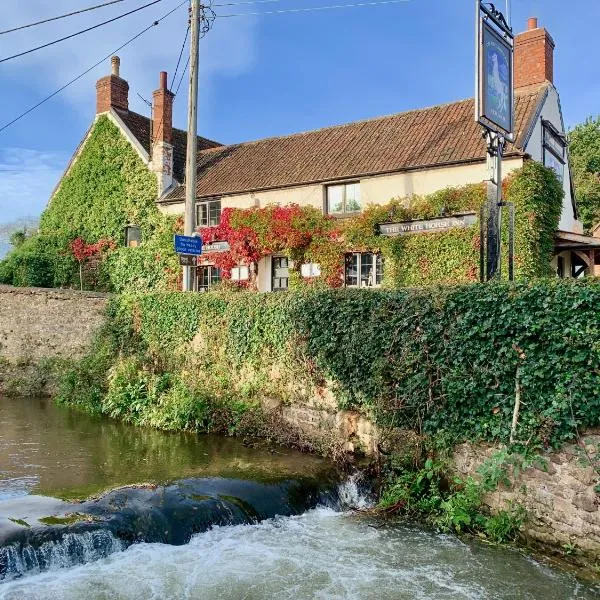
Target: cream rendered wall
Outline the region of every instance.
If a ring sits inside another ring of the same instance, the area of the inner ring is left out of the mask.
[[[393,198],[410,196],[414,194],[425,195],[450,186],[459,186],[471,183],[480,183],[490,178],[486,164],[482,163],[430,169],[426,170],[357,178],[360,183],[363,206],[370,204],[385,204]],[[221,198],[222,208],[239,208],[262,207],[275,204],[285,205],[294,203],[303,206],[312,206],[322,211],[326,184],[311,184],[309,185],[254,192],[249,194],[226,195]],[[522,158],[507,160],[504,164],[504,176],[522,166]],[[182,214],[184,207],[183,203],[162,205],[161,210],[167,214]]]
[[[437,168],[420,171],[408,172],[361,179],[361,197],[364,206],[371,204],[384,204],[395,197],[405,197],[415,195],[426,195],[445,188],[480,183],[491,178],[485,162],[467,165]],[[523,163],[522,158],[506,160],[503,165],[504,176],[521,167]]]
[[[528,154],[535,160],[543,163],[543,128],[542,119],[550,121],[559,132],[565,134],[559,95],[556,89],[552,86],[550,86],[548,95],[542,107],[539,118],[536,123],[529,141],[525,149]],[[571,193],[571,182],[568,162],[565,166],[564,178],[563,181],[565,194],[563,204],[563,208],[559,226],[560,230],[577,233],[583,233],[583,226],[581,222],[575,218]]]

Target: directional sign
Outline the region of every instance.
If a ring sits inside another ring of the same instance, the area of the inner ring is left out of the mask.
[[[229,242],[224,241],[214,241],[203,246],[203,253],[218,252],[225,252],[230,250]]]
[[[202,249],[203,245],[202,240],[199,236],[193,236],[175,235],[174,238],[175,251],[179,254],[185,254],[198,256],[202,254]]]
[[[179,254],[179,259],[180,265],[185,266],[190,266],[192,267],[197,265],[197,260],[198,260],[196,255],[184,254]]]

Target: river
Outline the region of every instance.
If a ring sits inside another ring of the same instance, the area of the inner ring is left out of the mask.
[[[600,597],[600,590],[513,551],[433,533],[416,526],[396,526],[367,517],[355,509],[368,504],[355,478],[340,483],[333,467],[322,459],[289,451],[246,447],[241,441],[229,438],[165,433],[131,427],[57,407],[46,399],[0,399],[0,599],[249,599],[345,598],[350,599],[588,599]]]

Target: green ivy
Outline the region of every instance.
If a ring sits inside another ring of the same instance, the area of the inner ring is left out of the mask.
[[[14,249],[0,265],[0,282],[21,286],[64,287],[79,286],[78,265],[69,252],[69,242],[79,237],[92,244],[103,238],[116,242],[117,250],[110,253],[91,282],[95,288],[122,291],[126,289],[176,289],[180,270],[173,248],[172,237],[177,225],[174,218],[162,216],[156,205],[157,181],[129,142],[107,116],[101,116],[93,126],[79,154],[43,213],[40,222],[40,233],[29,238],[20,246]],[[132,222],[141,227],[144,243],[138,248],[124,248],[124,228]]]
[[[306,400],[329,384],[341,408],[354,407],[386,425],[409,428],[454,440],[509,441],[517,381],[522,401],[516,443],[527,448],[557,446],[575,436],[576,427],[599,426],[600,390],[597,383],[600,372],[600,283],[594,280],[576,281],[540,280],[535,283],[478,285],[395,290],[316,290],[278,294],[227,291],[209,294],[157,293],[115,297],[103,339],[113,356],[98,373],[92,360],[73,377],[64,398],[78,404],[83,389],[104,390],[125,387],[136,372],[150,381],[167,373],[202,399],[241,399],[251,405],[263,398],[278,398],[285,403],[297,396]],[[138,366],[115,383],[107,374],[130,356]],[[144,410],[156,411],[154,399]],[[90,403],[98,407],[98,393]]]

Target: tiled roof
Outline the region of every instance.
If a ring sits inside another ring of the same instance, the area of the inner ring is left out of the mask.
[[[221,147],[199,153],[197,197],[206,197],[254,191],[378,174],[484,160],[487,149],[479,126],[474,121],[474,100],[470,99],[453,103],[302,133]],[[530,127],[536,115],[537,109],[548,90],[548,84],[518,91],[515,102],[516,142],[505,149],[506,156],[521,154]],[[185,196],[185,187],[181,185],[162,199],[167,202],[182,200]]]
[[[131,111],[125,111],[113,108],[131,132],[149,154],[150,148],[151,123],[149,118]],[[179,129],[173,128],[173,142],[174,150],[173,165],[174,176],[177,181],[184,182],[187,141],[187,133]],[[205,138],[198,136],[198,151],[216,148],[221,146],[221,144]]]

